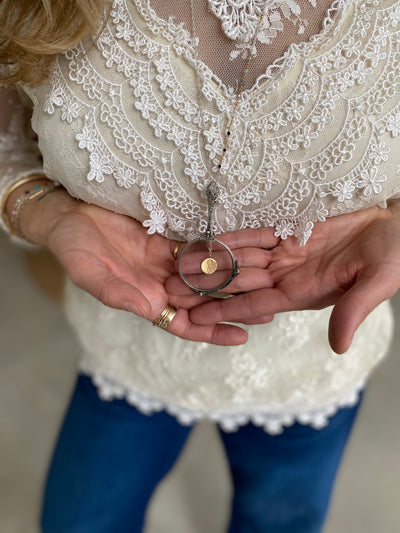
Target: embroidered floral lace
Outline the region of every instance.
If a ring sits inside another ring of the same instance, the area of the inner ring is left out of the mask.
[[[211,172],[217,180],[222,192],[217,210],[214,232],[273,225],[279,237],[295,236],[301,246],[310,238],[314,224],[329,217],[376,205],[385,206],[386,199],[399,195],[400,77],[400,2],[372,0],[335,0],[333,4],[303,0],[282,2],[198,0],[196,10],[199,62],[193,40],[189,1],[173,1],[174,13],[166,1],[114,0],[108,21],[95,45],[88,40],[59,56],[49,81],[36,89],[24,88],[34,102],[33,127],[37,134],[47,176],[62,182],[72,195],[139,219],[149,231],[184,240],[196,237],[205,230],[207,213],[204,191]],[[250,340],[245,347],[224,348],[181,341],[126,313],[108,309],[73,287],[69,287],[67,311],[86,349],[81,368],[94,376],[104,397],[123,396],[143,410],[167,409],[188,423],[206,415],[230,429],[251,420],[273,433],[296,420],[320,426],[339,406],[349,404],[388,347],[392,324],[388,303],[380,307],[366,320],[346,357],[335,357],[326,341],[328,311],[290,313],[277,317],[271,325],[250,327]],[[244,64],[249,33],[257,28],[256,55],[235,115],[227,153],[220,171],[218,165],[235,104],[237,84]],[[265,4],[268,10],[262,26],[253,26]],[[196,64],[201,87],[201,102],[196,87]],[[199,109],[204,123],[200,132]]]
[[[226,36],[238,42],[236,51],[231,52],[230,59],[235,59],[241,52],[245,57],[252,52],[251,47],[255,36],[257,41],[264,44],[271,44],[276,38],[279,32],[283,32],[285,28],[284,23],[289,22],[298,35],[304,35],[309,22],[302,13],[303,3],[295,0],[250,0],[246,2],[239,0],[208,0],[209,8],[221,21],[221,27]],[[316,6],[316,0],[308,0],[314,9]],[[319,21],[318,11],[312,15],[315,20]],[[294,41],[292,37],[288,44]],[[292,30],[289,35],[293,34]]]

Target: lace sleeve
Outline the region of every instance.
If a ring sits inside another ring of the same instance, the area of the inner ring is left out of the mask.
[[[22,177],[35,173],[43,173],[42,159],[35,136],[30,124],[30,120],[32,113],[32,105],[30,100],[21,90],[14,87],[10,88],[0,87],[0,202],[8,186]],[[8,230],[0,216],[0,227],[8,233]],[[14,237],[12,239],[21,244],[25,242]]]

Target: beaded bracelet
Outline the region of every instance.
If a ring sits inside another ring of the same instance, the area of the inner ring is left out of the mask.
[[[14,190],[23,185],[41,179],[48,179],[42,175],[31,175],[16,182],[9,187],[3,197],[1,209],[2,217],[8,228],[11,234],[21,238],[27,240],[21,231],[20,226],[20,218],[23,208],[32,200],[39,199],[63,186],[58,182],[52,182],[45,185],[40,185],[36,184],[31,190],[26,190],[16,201],[13,207],[10,218],[7,216],[6,209],[7,200]]]

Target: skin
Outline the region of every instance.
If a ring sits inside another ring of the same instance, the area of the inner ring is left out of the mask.
[[[40,203],[32,202],[22,211],[21,230],[28,239],[48,248],[56,257],[77,286],[87,291],[107,306],[128,311],[153,321],[168,303],[177,307],[178,311],[168,329],[170,333],[186,339],[224,345],[244,344],[248,335],[241,327],[220,323],[229,321],[244,324],[259,324],[271,321],[275,313],[304,309],[320,309],[334,304],[329,327],[329,342],[337,354],[347,351],[357,327],[378,304],[394,295],[400,286],[400,200],[392,201],[387,209],[373,208],[332,218],[316,225],[306,246],[299,247],[293,238],[282,240],[276,238],[270,228],[232,232],[219,237],[231,248],[240,265],[241,273],[224,291],[237,296],[226,300],[218,300],[207,297],[200,298],[189,289],[177,274],[177,266],[172,254],[175,242],[158,235],[150,235],[136,220],[73,199],[63,190],[45,197]],[[189,258],[186,266],[195,277],[200,263],[196,256]],[[7,210],[11,210],[20,192],[16,191],[7,203]],[[220,257],[220,268],[225,266]]]
[[[395,200],[385,209],[376,207],[349,214],[331,218],[322,223],[316,224],[310,239],[304,247],[298,247],[293,237],[282,241],[270,251],[270,261],[267,269],[271,276],[271,287],[250,289],[251,283],[245,270],[229,287],[229,292],[240,292],[245,287],[246,292],[232,299],[208,302],[191,309],[190,317],[193,322],[202,325],[224,321],[263,323],[262,316],[287,311],[309,309],[319,309],[334,305],[329,324],[329,342],[334,351],[341,354],[349,348],[355,331],[370,312],[383,301],[393,296],[400,287],[400,200]],[[178,283],[176,276],[168,282],[169,290]]]
[[[176,263],[172,255],[175,242],[159,235],[149,235],[143,226],[132,218],[72,199],[65,191],[60,190],[40,200],[29,202],[21,213],[20,225],[22,232],[27,239],[49,249],[55,256],[76,285],[88,292],[107,306],[131,312],[152,321],[156,318],[168,303],[177,307],[178,311],[168,329],[170,333],[186,339],[224,345],[234,345],[246,343],[247,333],[237,326],[220,324],[197,325],[190,321],[189,310],[200,303],[198,297],[192,294],[181,296],[167,293],[166,282],[176,271]],[[247,261],[250,267],[264,266],[263,250],[247,245]],[[271,230],[263,235],[265,246],[273,245],[277,240]],[[22,192],[17,190],[10,198],[7,205],[9,215],[16,199]],[[239,240],[234,252],[243,256],[239,249],[244,244]]]

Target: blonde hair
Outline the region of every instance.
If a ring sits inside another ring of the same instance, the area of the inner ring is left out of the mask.
[[[94,35],[98,29],[98,23],[103,13],[105,0],[0,0],[0,66],[0,83],[11,84],[22,82],[35,87],[47,79],[52,64],[57,54],[72,47],[88,35]]]

